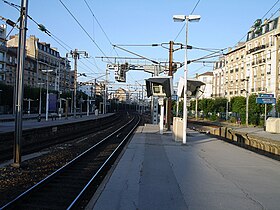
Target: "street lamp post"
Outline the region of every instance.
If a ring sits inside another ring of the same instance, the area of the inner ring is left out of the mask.
[[[47,81],[46,85],[47,83],[46,92],[46,121],[48,121],[48,117],[49,105],[49,98],[48,85],[49,87],[48,80],[48,73],[54,71],[50,69],[51,70],[42,70],[42,72],[46,73],[47,77]]]
[[[38,83],[39,87],[40,85],[39,94],[39,107],[38,122],[42,121],[41,120],[41,105],[42,101],[41,94],[41,89],[43,88],[40,86],[45,84],[43,83]]]
[[[184,74],[184,94],[183,113],[183,144],[186,144],[187,126],[187,87],[187,78],[188,74],[187,59],[187,52],[188,34],[188,22],[191,21],[189,22],[199,21],[200,19],[200,15],[191,15],[187,16],[183,15],[175,15],[174,14],[173,19],[175,22],[181,22],[185,21],[186,23],[186,44],[185,49]]]
[[[245,81],[246,83],[246,90],[245,88],[246,96],[246,125],[248,128],[249,124],[248,122],[249,116],[249,83],[248,85],[249,81],[249,77],[245,78],[247,79],[243,79],[240,81]]]

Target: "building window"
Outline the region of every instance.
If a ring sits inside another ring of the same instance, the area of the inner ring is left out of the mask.
[[[269,31],[273,30],[274,29],[275,21],[271,21],[269,24]]]
[[[267,57],[268,60],[272,59],[271,58],[271,50],[268,50]]]
[[[267,67],[267,74],[271,74],[271,64],[268,64]]]
[[[264,37],[262,40],[262,45],[265,45],[265,41],[266,41]]]
[[[269,46],[273,46],[274,44],[273,35],[270,35],[269,38]]]

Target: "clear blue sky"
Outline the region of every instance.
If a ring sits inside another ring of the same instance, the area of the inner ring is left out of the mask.
[[[59,0],[49,0],[45,1],[35,0],[29,0],[29,5],[28,14],[36,21],[43,24],[53,34],[69,46],[65,46],[68,50],[77,48],[78,49],[87,51],[91,57],[90,59],[81,59],[78,65],[78,72],[83,73],[87,73],[88,77],[80,80],[86,81],[92,78],[100,76],[105,73],[106,63],[94,57],[99,56],[133,56],[121,50],[112,48],[111,44],[137,44],[141,45],[157,43],[167,43],[177,37],[176,42],[181,43],[185,43],[185,27],[179,35],[179,32],[185,23],[173,22],[172,16],[178,14],[189,15],[195,7],[193,14],[201,15],[200,22],[189,24],[189,30],[188,43],[196,47],[207,48],[216,48],[220,49],[235,46],[245,36],[248,30],[257,18],[270,18],[272,14],[279,15],[279,1],[273,0],[236,0],[232,1],[218,0],[121,0],[86,0],[92,11],[105,32],[109,40],[105,36],[99,25],[93,17],[84,0],[61,0],[79,21],[94,41],[94,43],[79,26],[63,6]],[[164,61],[168,61],[168,51],[161,47],[130,47],[125,48],[149,58]],[[30,19],[28,22],[28,35],[36,35],[42,41],[50,43],[53,47],[57,47],[62,57],[68,52],[51,38],[37,29],[37,27]],[[18,11],[0,0],[0,15],[6,18],[16,21],[19,15]],[[212,64],[189,64],[189,77],[193,77],[197,73],[202,73],[213,69]],[[144,84],[144,79],[150,77],[148,73],[132,71],[127,73],[127,83],[134,84],[136,79],[139,83]],[[188,55],[189,59],[195,59],[210,53],[198,50],[189,50]],[[180,62],[184,62],[184,50],[179,50],[174,53],[174,59]],[[183,73],[183,67],[175,75],[175,82]],[[9,2],[20,5],[21,0],[10,0]],[[114,72],[110,72],[110,80],[114,82]],[[277,2],[276,6],[270,11],[271,7]],[[17,33],[17,30],[13,30],[11,34]],[[102,49],[102,53],[98,48]]]

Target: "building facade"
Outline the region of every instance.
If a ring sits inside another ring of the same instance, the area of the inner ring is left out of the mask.
[[[41,84],[43,88],[47,88],[47,82],[49,85],[49,89],[62,92],[68,91],[72,88],[71,81],[71,70],[69,59],[61,57],[57,49],[50,46],[50,44],[44,42],[40,42],[39,39],[32,35],[26,40],[26,61],[24,75],[24,84],[33,87],[37,87]],[[13,85],[15,81],[16,63],[16,50],[18,47],[18,35],[13,35],[7,42],[7,57],[6,62],[9,68],[7,66],[7,72],[6,76],[5,83],[9,85]],[[42,70],[49,70],[47,73]]]
[[[129,92],[122,88],[118,88],[115,92],[114,94],[114,98],[118,99],[120,102],[125,102],[129,101]]]
[[[279,43],[277,33],[278,35],[280,30],[278,18],[271,20],[264,20],[262,23],[261,20],[256,20],[255,24],[247,34],[246,51],[246,59],[247,75],[249,78],[249,85],[248,89],[249,93],[273,93],[277,97],[279,97],[279,51]]]
[[[205,82],[205,88],[203,92],[199,97],[202,98],[212,98],[213,94],[212,95],[213,91],[213,72],[207,71],[209,72],[201,73],[203,74],[198,74],[196,75],[196,79],[197,79],[203,82],[204,84]]]
[[[274,94],[276,98],[279,98],[280,83],[279,64],[279,46],[280,24],[278,20],[280,18],[276,18],[272,20],[257,20],[247,34],[246,42],[240,43],[233,49],[229,49],[227,53],[220,57],[220,58],[215,64],[213,70],[213,97],[225,97],[229,99],[235,96],[246,96],[246,91],[250,94],[269,93]]]
[[[224,81],[224,85],[225,97],[230,99],[231,97],[238,96],[242,95],[244,91],[243,92],[244,86],[245,70],[244,66],[245,60],[245,44],[243,43],[238,43],[238,45],[233,49],[229,49],[228,53],[225,54],[225,66]]]
[[[225,64],[225,56],[222,56],[218,59],[220,60],[216,62],[213,69],[213,77],[212,96],[214,98],[221,97],[225,97],[225,87],[224,82]]]

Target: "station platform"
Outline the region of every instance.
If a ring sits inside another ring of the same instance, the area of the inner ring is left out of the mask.
[[[113,115],[113,113],[106,113],[108,114],[103,114],[95,115],[93,114],[88,116],[86,115],[82,115],[82,118],[78,113],[76,117],[72,116],[67,118],[63,117],[59,118],[60,117],[54,118],[49,117],[48,121],[47,122],[43,116],[40,122],[38,122],[37,118],[33,119],[26,120],[22,119],[22,129],[25,130],[29,129],[40,128],[49,126],[53,126],[65,124],[69,123],[80,122],[90,120],[97,119]],[[4,116],[0,116],[0,134],[3,133],[14,132],[15,128],[15,124],[14,117],[13,115],[2,115]],[[5,119],[5,120],[9,119],[9,121],[1,121],[1,119]]]
[[[171,132],[160,135],[158,125],[147,125],[138,127],[137,131],[120,158],[118,162],[105,179],[85,209],[103,210],[120,209],[118,210],[145,209],[161,210],[178,209],[267,209],[278,209],[278,196],[280,192],[278,188],[280,185],[271,180],[278,180],[279,168],[276,173],[268,175],[266,171],[259,168],[263,167],[267,170],[271,167],[274,171],[275,165],[280,166],[279,162],[270,159],[219,140],[193,130],[188,129],[187,144],[182,145],[182,142],[175,142],[172,138]],[[265,176],[271,179],[269,184],[263,180]],[[251,179],[254,173],[254,180]],[[252,171],[247,172],[247,168]]]

